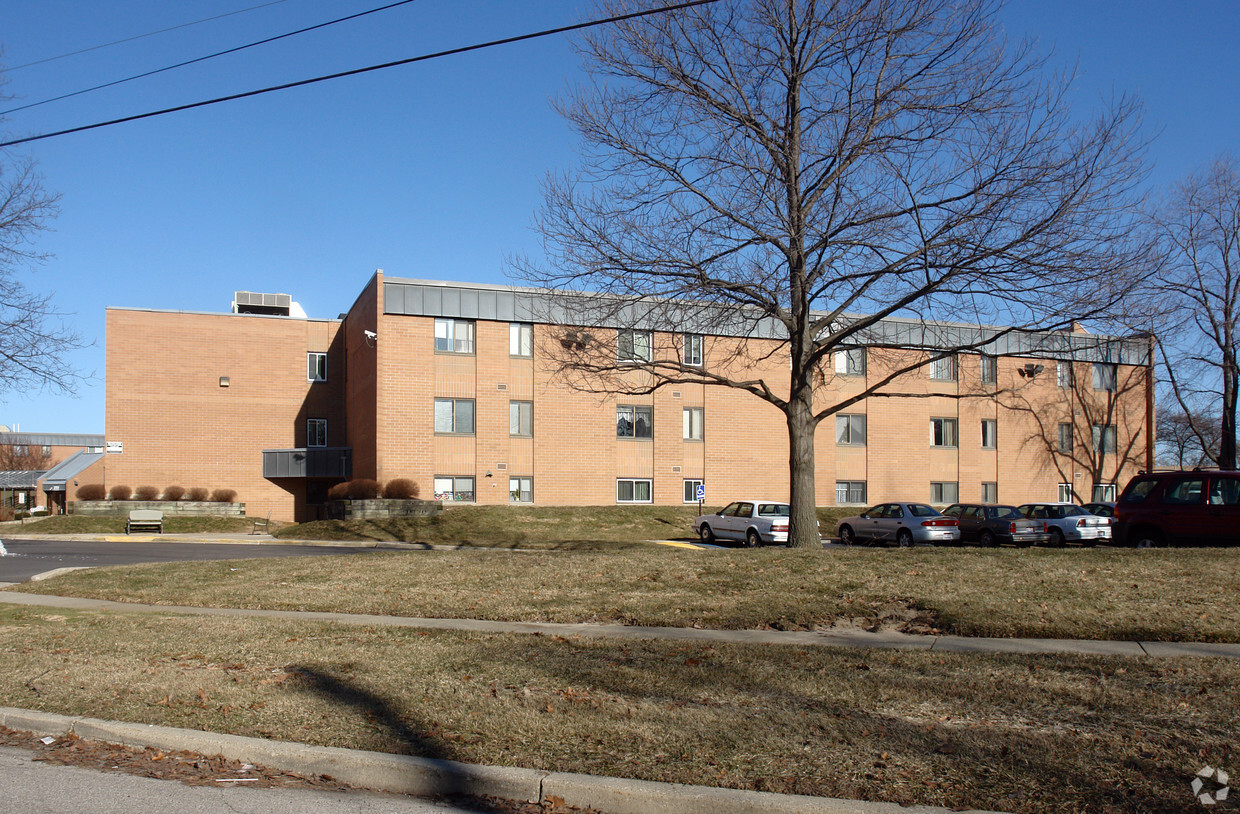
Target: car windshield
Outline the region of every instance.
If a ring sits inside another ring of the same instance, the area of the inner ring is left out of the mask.
[[[1078,506],[1066,506],[1061,508],[1061,512],[1058,516],[1062,517],[1084,515],[1090,514],[1090,512],[1083,508]]]
[[[988,509],[987,514],[992,519],[1008,520],[1011,519],[1022,519],[1022,516],[1018,513],[1014,507],[1008,506],[996,506]]]
[[[786,517],[790,516],[790,506],[787,504],[771,503],[764,503],[759,505],[758,516],[771,516]]]
[[[921,504],[909,504],[909,509],[912,515],[916,517],[938,516],[940,513],[930,506]]]
[[[1157,481],[1153,479],[1141,480],[1134,480],[1125,491],[1121,498],[1121,502],[1128,503],[1138,503],[1145,500],[1157,484]]]

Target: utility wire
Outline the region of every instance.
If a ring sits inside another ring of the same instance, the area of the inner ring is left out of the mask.
[[[0,148],[12,146],[192,109],[365,73],[453,55],[595,27],[602,25],[710,4],[719,0],[692,0],[674,5],[631,13],[462,47],[283,84],[231,95],[67,129],[8,141],[0,143]]]
[[[143,34],[132,36],[122,39],[42,59],[5,69],[8,73],[25,68],[46,63],[73,56],[156,35],[247,12],[285,2],[287,0],[272,0],[262,4],[182,24]]]
[[[59,96],[0,111],[1,116],[110,87],[134,80],[146,77],[273,42],[386,10],[411,3],[416,0],[401,0],[390,4],[283,34],[278,35],[179,63]]]

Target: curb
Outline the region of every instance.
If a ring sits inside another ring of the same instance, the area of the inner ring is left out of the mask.
[[[532,803],[550,802],[553,796],[560,805],[592,808],[610,814],[713,814],[722,810],[735,814],[948,814],[952,809],[770,793],[473,764],[271,740],[152,725],[135,724],[13,708],[0,707],[0,727],[46,736],[73,735],[88,740],[132,747],[185,751],[247,762],[305,776],[328,775],[336,780],[361,789],[426,797],[460,795],[489,796]],[[1002,814],[973,809],[965,814]]]

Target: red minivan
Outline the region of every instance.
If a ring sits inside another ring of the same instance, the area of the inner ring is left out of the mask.
[[[1170,545],[1240,545],[1240,472],[1215,470],[1172,471],[1140,473],[1131,480],[1120,495],[1115,507],[1114,540],[1116,544],[1143,547]]]

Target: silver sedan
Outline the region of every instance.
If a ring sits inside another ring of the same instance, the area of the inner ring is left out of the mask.
[[[960,531],[958,522],[955,518],[947,517],[929,505],[909,502],[880,503],[857,516],[842,518],[837,525],[837,535],[843,544],[850,545],[858,541],[893,542],[900,547],[908,547],[918,543],[950,543],[960,540]]]

